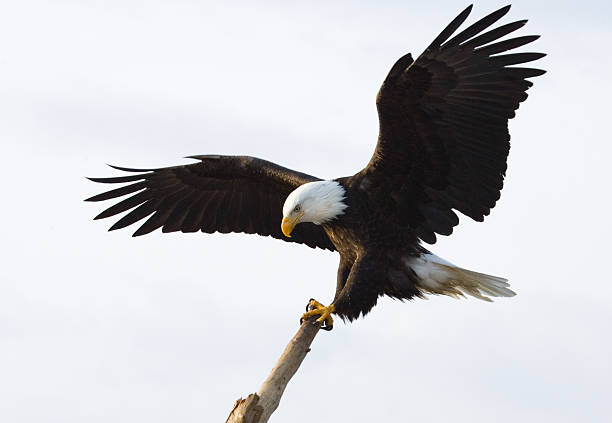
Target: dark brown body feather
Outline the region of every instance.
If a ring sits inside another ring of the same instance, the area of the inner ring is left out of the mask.
[[[284,237],[280,230],[283,203],[288,194],[300,185],[319,179],[256,158],[224,156],[194,156],[198,163],[170,168],[142,170],[119,168],[135,175],[111,178],[92,178],[95,182],[132,184],[92,197],[88,201],[98,201],[132,195],[99,214],[97,219],[132,210],[110,228],[119,229],[149,217],[134,235],[142,235],[161,227],[164,232],[235,232],[254,233],[339,252],[340,263],[334,304],[339,315],[350,320],[368,312],[382,294],[406,300],[421,295],[416,275],[405,262],[427,251],[418,242],[435,243],[437,234],[448,235],[459,222],[455,210],[481,222],[500,197],[510,144],[507,123],[526,96],[526,91],[532,84],[526,79],[545,73],[537,69],[510,66],[535,60],[545,55],[538,53],[503,53],[534,41],[538,36],[524,36],[501,41],[497,40],[522,27],[527,21],[519,21],[485,31],[509,11],[509,6],[492,13],[451,38],[470,13],[471,6],[455,18],[416,61],[406,54],[393,66],[380,89],[377,99],[380,127],[377,147],[367,167],[351,177],[337,179],[346,190],[347,213],[322,227],[307,222],[298,225],[290,238]]]

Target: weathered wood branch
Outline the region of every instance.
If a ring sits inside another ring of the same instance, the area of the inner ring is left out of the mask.
[[[251,394],[245,399],[241,398],[237,400],[232,411],[225,423],[266,423],[273,412],[277,409],[284,391],[287,385],[300,366],[306,355],[310,350],[310,346],[319,331],[321,323],[315,323],[312,318],[303,322],[297,332],[286,347],[284,351],[268,377],[257,392]]]

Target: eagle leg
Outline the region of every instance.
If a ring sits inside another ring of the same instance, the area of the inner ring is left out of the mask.
[[[326,307],[324,305],[311,298],[306,307],[306,312],[302,315],[300,320],[300,324],[306,319],[312,316],[319,316],[316,320],[316,322],[323,322],[321,329],[329,331],[333,329],[333,319],[331,316],[335,309],[334,305],[332,304]]]

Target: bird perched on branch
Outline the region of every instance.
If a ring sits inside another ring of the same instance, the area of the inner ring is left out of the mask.
[[[457,297],[467,294],[483,300],[514,295],[505,279],[460,268],[434,255],[421,245],[421,241],[431,244],[436,243],[436,234],[449,235],[458,223],[456,211],[481,222],[495,205],[503,185],[510,138],[507,125],[532,84],[528,79],[544,74],[544,70],[515,66],[541,58],[545,54],[510,52],[535,40],[539,36],[522,36],[500,40],[525,25],[525,19],[488,29],[507,13],[511,6],[497,10],[453,36],[472,10],[470,5],[452,21],[415,61],[408,53],[393,65],[379,91],[376,101],[380,124],[378,141],[373,155],[366,167],[352,176],[323,180],[254,157],[210,155],[190,156],[196,163],[159,169],[114,168],[130,173],[124,176],[90,179],[96,182],[126,185],[92,197],[86,201],[100,201],[128,196],[97,215],[96,220],[129,211],[109,229],[120,229],[149,217],[135,232],[134,236],[144,235],[159,228],[164,232],[238,232],[261,235],[337,252],[340,257],[335,297],[328,307],[312,299],[303,318],[316,315],[325,329],[332,329],[332,313],[350,321],[369,312],[382,294],[403,300],[437,293]]]

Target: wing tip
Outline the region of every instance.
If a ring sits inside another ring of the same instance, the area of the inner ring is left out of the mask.
[[[87,198],[82,201],[91,202],[95,202],[104,201],[108,198],[105,198],[105,194],[107,194],[106,192],[104,193],[98,194]]]
[[[502,7],[489,14],[487,17],[491,16],[495,16],[496,17],[496,21],[500,19],[508,13],[511,8],[511,3],[507,5]]]
[[[192,155],[183,157],[183,158],[188,159],[192,159],[202,161],[206,159],[222,159],[224,156],[216,154],[211,154],[209,155]]]
[[[438,48],[451,37],[456,30],[462,25],[470,14],[474,4],[470,4],[445,27],[439,34],[430,44],[425,51],[429,51]]]
[[[108,214],[108,209],[105,210],[101,212],[92,219],[95,220],[99,220],[104,219],[108,217],[112,216],[112,214]]]
[[[107,163],[106,164],[106,165],[114,169],[127,172],[149,172],[154,170],[156,169],[142,169],[130,168],[114,165]]]

